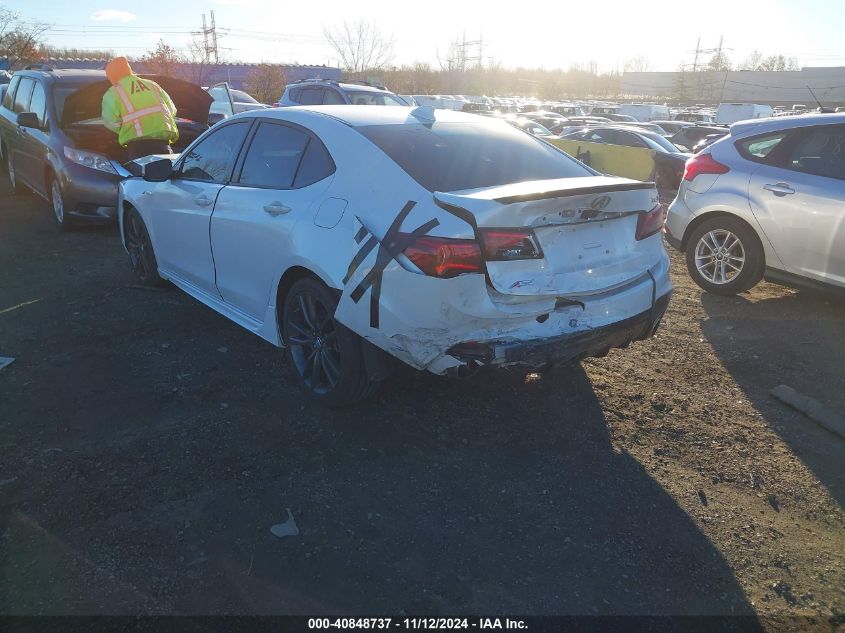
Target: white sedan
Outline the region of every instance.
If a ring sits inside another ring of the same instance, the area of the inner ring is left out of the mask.
[[[547,143],[498,120],[431,108],[314,106],[248,112],[233,117],[204,133],[178,157],[149,157],[138,162],[142,176],[122,182],[119,212],[123,242],[139,280],[150,285],[166,280],[276,346],[284,346],[306,392],[324,403],[336,405],[368,397],[389,374],[395,359],[438,374],[465,375],[483,366],[543,368],[584,358],[652,336],[667,307],[671,291],[667,258],[660,233],[665,216],[653,184],[602,176]]]

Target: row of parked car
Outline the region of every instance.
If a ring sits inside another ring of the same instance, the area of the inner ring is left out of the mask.
[[[782,282],[845,290],[845,115],[832,114],[748,121],[725,129],[721,139],[675,165],[684,165],[677,194],[666,215],[653,184],[602,175],[535,135],[516,130],[532,118],[506,119],[411,106],[377,107],[342,104],[246,110],[208,126],[213,96],[193,84],[156,76],[177,104],[181,137],[177,156],[148,157],[127,164],[112,135],[99,122],[99,104],[108,84],[102,72],[39,69],[16,72],[0,105],[0,148],[13,190],[31,189],[49,201],[61,228],[77,219],[117,221],[132,267],[142,284],[168,281],[273,344],[285,347],[303,388],[316,399],[335,405],[366,397],[386,378],[394,359],[436,373],[461,375],[483,366],[540,368],[606,352],[653,335],[669,301],[668,261],[660,234],[685,253],[689,273],[704,290],[725,295],[747,290],[763,277]],[[608,121],[577,120],[565,137],[622,144],[618,134],[632,134],[647,147],[667,147],[669,140],[640,122]],[[349,89],[381,95],[381,88],[354,85]]]

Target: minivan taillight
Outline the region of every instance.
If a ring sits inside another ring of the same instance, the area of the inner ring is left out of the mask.
[[[543,255],[532,229],[508,228],[506,229],[479,229],[478,233],[485,261],[506,261],[532,259],[541,259]]]
[[[451,278],[461,274],[483,272],[483,264],[481,250],[477,242],[473,240],[446,238],[425,235],[418,237],[404,250],[404,254],[426,275],[442,278]]]
[[[691,181],[699,175],[708,174],[717,175],[729,172],[729,167],[717,161],[708,153],[701,153],[692,157],[686,161],[682,180]]]
[[[644,239],[653,235],[661,230],[665,221],[666,213],[662,204],[659,204],[650,211],[646,213],[640,213],[637,219],[636,232],[635,236],[637,241]]]

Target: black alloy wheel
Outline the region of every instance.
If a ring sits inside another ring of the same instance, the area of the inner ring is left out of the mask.
[[[142,284],[150,286],[162,286],[163,281],[158,274],[157,264],[152,245],[147,229],[139,213],[134,209],[130,209],[125,218],[125,241],[134,273]]]

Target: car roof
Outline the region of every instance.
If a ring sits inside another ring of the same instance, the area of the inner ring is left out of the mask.
[[[845,124],[845,113],[818,113],[812,114],[765,118],[737,122],[730,126],[730,135],[737,136],[752,133],[756,134],[787,129],[817,125],[824,125]]]
[[[91,82],[105,79],[106,75],[105,70],[99,69],[54,69],[50,70],[40,69],[32,69],[18,71],[14,73],[16,75],[51,79],[56,82],[79,83]]]
[[[341,105],[316,105],[314,106],[295,106],[284,108],[275,108],[260,110],[255,110],[237,115],[239,117],[254,116],[272,118],[287,119],[284,115],[286,111],[309,113],[315,117],[330,117],[353,127],[376,125],[385,125],[413,123],[429,123],[428,120],[416,118],[411,114],[415,109],[434,117],[436,122],[488,122],[494,120],[490,117],[481,117],[475,114],[448,110],[433,109],[427,106],[395,106],[363,105],[359,106]]]

